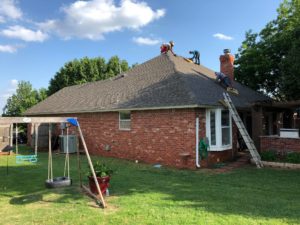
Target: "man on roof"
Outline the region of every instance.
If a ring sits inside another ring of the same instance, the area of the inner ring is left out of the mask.
[[[225,85],[227,89],[228,88],[233,88],[232,85],[231,81],[228,76],[221,72],[215,72],[216,78],[216,80],[220,83]]]
[[[192,57],[188,59],[195,61],[194,62],[195,64],[200,65],[200,55],[199,51],[195,50],[193,51],[189,51],[189,54],[192,54]]]
[[[223,86],[225,86],[227,91],[235,95],[239,95],[239,91],[237,89],[233,88],[233,86],[230,78],[225,74],[221,72],[215,72],[216,78],[217,81]]]
[[[169,51],[175,56],[177,55],[173,52],[174,42],[172,41],[168,42],[170,43],[165,43],[161,45],[160,50],[161,50],[161,54],[165,54]]]

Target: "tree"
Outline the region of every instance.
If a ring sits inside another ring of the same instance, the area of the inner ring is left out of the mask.
[[[282,59],[281,63],[281,67],[284,72],[281,78],[281,87],[285,97],[289,100],[295,100],[300,99],[300,45],[300,26],[298,29],[293,32],[294,38],[291,48],[287,55]]]
[[[270,22],[263,28],[259,34],[250,31],[246,32],[246,38],[241,47],[240,47],[236,56],[236,63],[235,76],[238,81],[256,90],[263,92],[277,99],[291,100],[300,98],[299,85],[300,69],[299,71],[300,57],[299,53],[300,49],[299,37],[300,23],[300,7],[299,0],[284,0],[277,11],[278,15],[276,19]]]
[[[107,79],[107,78],[112,77],[120,73],[128,70],[129,68],[127,61],[121,60],[116,56],[114,56],[109,59],[110,60],[106,63],[104,58],[99,57],[95,58],[88,58],[86,57],[79,60],[76,59],[66,63],[55,75],[50,81],[48,89],[48,95],[50,95],[65,87],[73,85],[82,84],[88,82],[90,82]]]
[[[21,116],[23,112],[24,112],[31,107],[39,102],[43,100],[47,97],[46,93],[46,89],[42,88],[43,89],[37,90],[33,89],[31,84],[28,82],[24,81],[20,81],[16,90],[16,93],[9,97],[5,106],[3,110],[3,116]]]

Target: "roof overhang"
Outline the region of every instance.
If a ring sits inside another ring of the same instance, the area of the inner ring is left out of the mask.
[[[266,102],[261,103],[257,103],[254,105],[259,106],[268,107],[281,108],[285,109],[290,108],[296,108],[300,107],[300,100],[295,100],[297,101],[280,102],[274,102],[264,103]]]
[[[220,107],[220,105],[219,104],[213,105],[195,105],[172,106],[154,107],[145,107],[133,108],[135,107],[129,108],[125,108],[107,109],[103,109],[85,110],[75,111],[55,112],[46,112],[30,113],[26,113],[26,112],[22,115],[27,116],[48,115],[57,115],[74,114],[93,113],[111,112],[128,111],[136,111],[155,110],[174,109],[185,109],[190,108],[188,109],[195,108],[213,108]]]

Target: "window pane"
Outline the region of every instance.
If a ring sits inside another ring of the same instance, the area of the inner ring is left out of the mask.
[[[229,145],[230,143],[230,128],[226,127],[227,128],[222,128],[222,145]]]
[[[130,112],[120,112],[120,119],[123,120],[130,120],[131,119],[131,115]]]
[[[120,129],[123,129],[130,130],[131,126],[131,121],[120,121]]]
[[[214,111],[210,111],[210,127],[211,145],[216,145],[216,128],[215,124],[216,126],[215,121],[215,113]]]
[[[229,126],[229,111],[227,110],[222,110],[221,120],[222,126]]]
[[[131,113],[129,112],[120,112],[119,114],[120,122],[119,120],[120,124],[119,125],[120,129],[129,130],[130,130],[131,126]]]

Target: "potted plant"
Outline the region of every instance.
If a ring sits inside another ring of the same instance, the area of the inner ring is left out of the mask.
[[[113,172],[113,170],[105,164],[98,161],[93,165],[95,172],[102,194],[106,193],[108,196],[108,189],[111,176]],[[98,193],[97,189],[92,172],[90,171],[88,174],[89,184],[91,192],[97,195]]]

